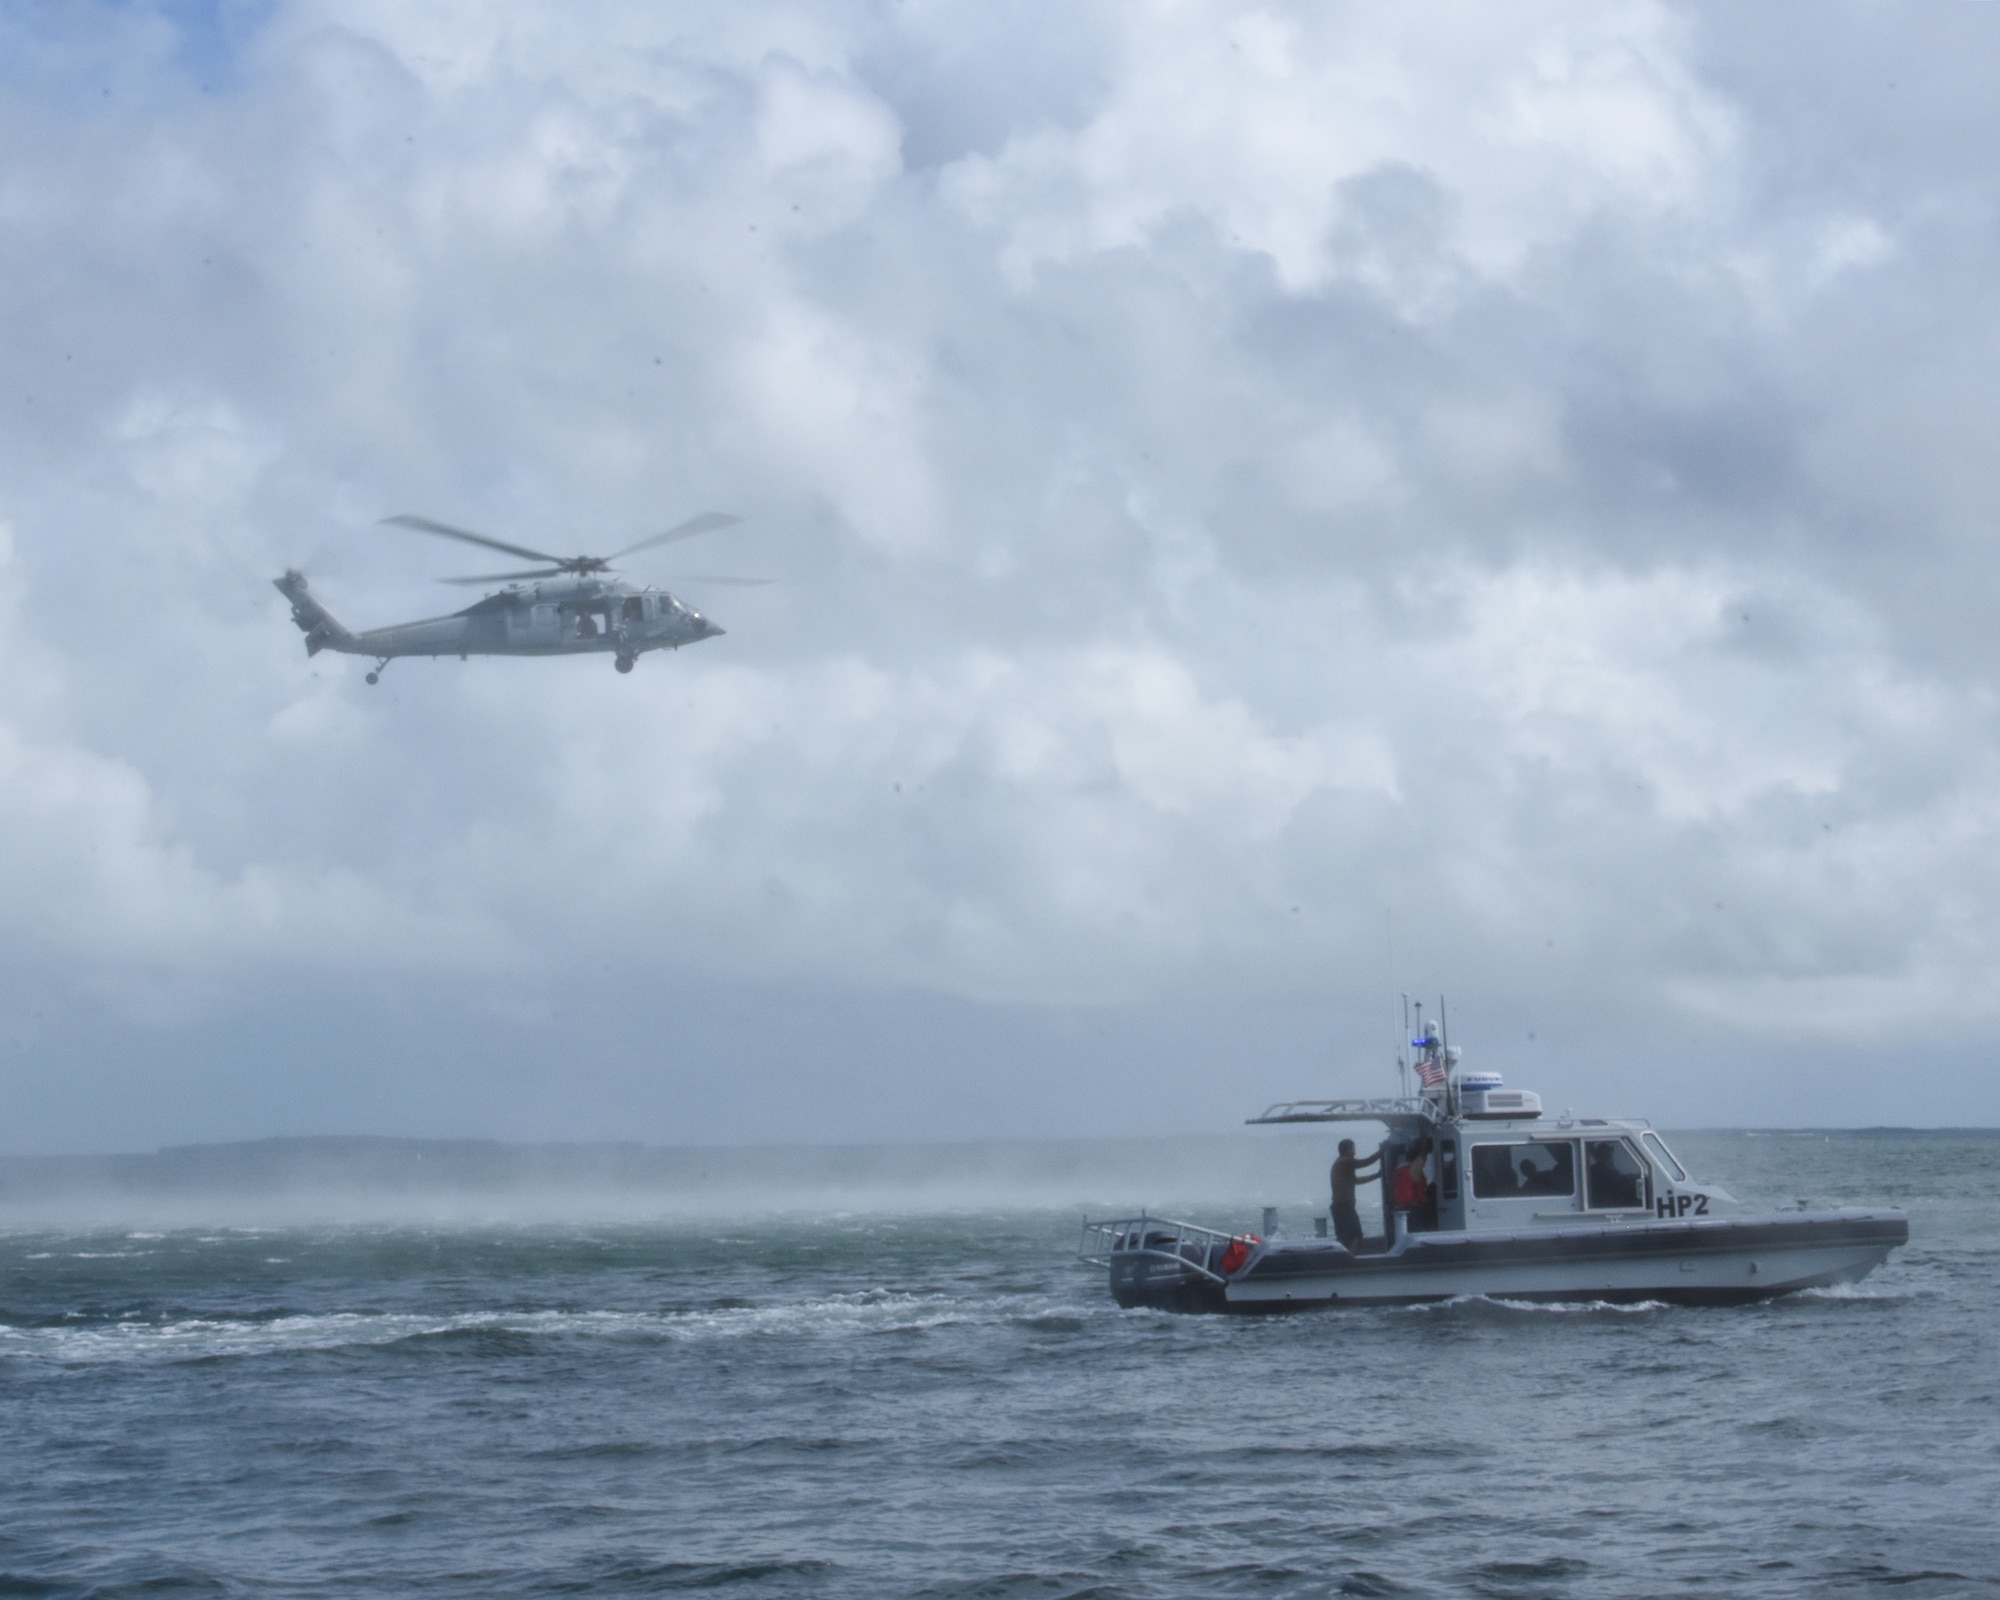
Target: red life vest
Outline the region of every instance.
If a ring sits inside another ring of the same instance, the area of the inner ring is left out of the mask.
[[[1246,1234],[1232,1237],[1219,1259],[1218,1270],[1225,1276],[1232,1274],[1242,1267],[1253,1248],[1261,1242],[1259,1236]]]
[[[1392,1203],[1399,1208],[1415,1208],[1424,1204],[1427,1187],[1422,1174],[1415,1166],[1406,1164],[1395,1171],[1392,1180]]]

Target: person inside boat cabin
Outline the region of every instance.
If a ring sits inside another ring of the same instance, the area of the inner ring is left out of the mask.
[[[1364,1236],[1356,1207],[1356,1187],[1360,1183],[1377,1181],[1379,1171],[1362,1176],[1360,1170],[1381,1161],[1381,1151],[1366,1158],[1357,1158],[1353,1139],[1341,1139],[1338,1146],[1338,1157],[1331,1169],[1333,1231],[1338,1241],[1349,1250],[1355,1250]]]
[[[1426,1173],[1426,1164],[1430,1151],[1430,1140],[1423,1136],[1406,1152],[1404,1161],[1393,1172],[1391,1187],[1391,1203],[1393,1208],[1407,1214],[1411,1231],[1433,1226],[1430,1187]]]

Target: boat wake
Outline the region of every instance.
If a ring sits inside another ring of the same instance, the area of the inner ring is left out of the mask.
[[[154,1361],[175,1362],[349,1351],[445,1351],[468,1340],[498,1342],[516,1354],[533,1354],[574,1340],[679,1343],[744,1340],[807,1341],[908,1334],[979,1325],[1022,1327],[1040,1333],[1082,1332],[1092,1319],[1117,1315],[1113,1309],[1049,1297],[1001,1296],[974,1298],[875,1290],[763,1305],[729,1301],[711,1306],[653,1310],[499,1309],[440,1316],[376,1311],[288,1312],[281,1309],[232,1317],[133,1316],[92,1319],[77,1315],[0,1327],[0,1363],[15,1360],[75,1365]]]
[[[1571,1301],[1551,1301],[1512,1299],[1501,1296],[1468,1295],[1396,1309],[1415,1314],[1486,1312],[1508,1317],[1541,1316],[1613,1315],[1621,1317],[1650,1315],[1675,1309],[1668,1302],[1652,1299],[1630,1302],[1620,1302],[1597,1298]]]

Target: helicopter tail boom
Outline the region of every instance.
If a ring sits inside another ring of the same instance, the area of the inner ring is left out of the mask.
[[[306,578],[295,568],[274,581],[274,586],[291,602],[293,619],[304,634],[309,657],[327,648],[351,653],[359,648],[357,638],[328,611],[310,591]]]

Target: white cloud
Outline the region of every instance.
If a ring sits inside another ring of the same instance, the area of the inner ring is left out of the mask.
[[[1751,24],[1651,3],[1520,8],[1082,7],[1069,27],[1012,42],[953,6],[277,6],[217,94],[180,83],[154,18],[110,11],[82,48],[150,91],[106,104],[53,72],[0,86],[0,210],[10,226],[0,325],[22,380],[0,402],[9,562],[0,733],[9,958],[190,1027],[292,981],[488,982],[522,1015],[556,1014],[534,985],[753,984],[773,994],[970,996],[1000,1016],[1174,1002],[1248,1016],[1280,994],[1371,1006],[1387,912],[1412,969],[1486,987],[1491,1015],[1539,1015],[1584,992],[1607,1021],[1886,1039],[1947,996],[1988,1031],[1993,694],[1979,618],[2000,487],[1978,442],[1990,247],[1949,185],[1907,152],[1889,185],[1827,175],[1836,128],[1776,117],[1771,82],[1713,66]],[[601,662],[397,662],[371,692],[352,661],[304,658],[268,578],[297,561],[356,625],[437,610],[451,555],[373,527],[389,511],[422,510],[546,548],[610,549],[710,504],[751,514],[741,530],[676,569],[780,576],[773,590],[690,592],[730,633],[620,680]]]
[[[1407,168],[1442,185],[1453,201],[1455,226],[1431,247],[1459,255],[1484,275],[1505,277],[1601,211],[1649,217],[1698,207],[1729,144],[1730,119],[1684,68],[1673,14],[1654,3],[1580,6],[1307,9],[1240,3],[1224,7],[1173,4],[1126,11],[1114,92],[1084,128],[1029,130],[996,156],[970,156],[949,175],[946,193],[973,218],[1003,234],[1003,257],[1019,283],[1039,264],[1148,245],[1160,229],[1184,214],[1202,218],[1234,246],[1268,255],[1281,282],[1295,291],[1322,286],[1338,267],[1332,246],[1349,182],[1385,167]],[[1402,300],[1411,286],[1378,270],[1374,285]]]

